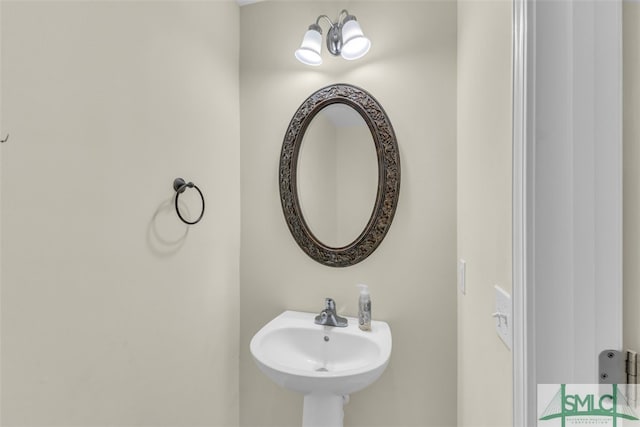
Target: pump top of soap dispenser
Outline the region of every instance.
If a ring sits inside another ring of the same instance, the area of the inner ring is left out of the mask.
[[[369,295],[369,292],[368,285],[364,284],[358,284],[356,285],[360,290],[360,295]]]

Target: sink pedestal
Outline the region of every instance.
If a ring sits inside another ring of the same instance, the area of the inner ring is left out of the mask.
[[[315,393],[304,395],[303,418],[302,427],[343,427],[344,412],[343,407],[348,400],[348,396],[342,396],[333,394]]]

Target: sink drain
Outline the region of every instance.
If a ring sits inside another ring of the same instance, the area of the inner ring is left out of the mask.
[[[316,372],[328,372],[328,369],[324,367],[323,367],[316,369]]]

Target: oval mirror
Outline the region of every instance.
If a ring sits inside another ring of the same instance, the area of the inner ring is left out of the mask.
[[[396,138],[390,122],[381,105],[366,91],[351,85],[335,84],[318,90],[303,102],[294,115],[285,134],[281,153],[279,174],[281,203],[287,224],[295,240],[307,255],[324,265],[339,267],[353,265],[365,259],[378,247],[390,227],[397,205],[400,182],[400,162]]]
[[[297,191],[302,215],[310,230],[317,239],[332,248],[343,247],[356,240],[371,217],[377,194],[378,180],[377,155],[371,132],[362,116],[350,106],[342,103],[335,103],[322,108],[311,121],[304,134],[300,148],[297,169]]]

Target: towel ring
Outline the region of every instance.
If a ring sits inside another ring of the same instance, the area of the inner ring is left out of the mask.
[[[197,224],[202,218],[204,214],[205,208],[205,202],[203,194],[197,186],[191,182],[185,182],[185,180],[181,178],[176,178],[173,183],[173,187],[176,192],[175,199],[175,206],[176,212],[181,221],[189,225]],[[179,209],[178,204],[179,195],[185,191],[187,187],[196,189],[200,196],[202,201],[202,212],[196,220],[192,222],[186,220],[181,214]]]

